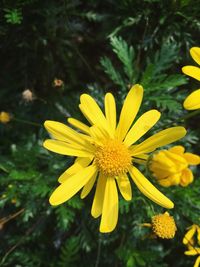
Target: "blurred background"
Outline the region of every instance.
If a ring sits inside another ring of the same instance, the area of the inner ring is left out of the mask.
[[[195,65],[189,54],[189,49],[194,46],[199,46],[200,28],[200,2],[196,0],[171,0],[167,1],[149,0],[91,0],[85,1],[71,0],[49,1],[29,0],[2,0],[0,12],[0,52],[1,64],[0,87],[0,112],[6,112],[8,119],[0,122],[0,229],[0,266],[25,267],[111,266],[116,267],[124,266],[129,267],[145,266],[150,267],[185,266],[193,266],[195,258],[185,256],[182,240],[186,227],[198,221],[200,212],[199,185],[199,172],[195,171],[195,181],[187,188],[178,187],[164,188],[157,186],[175,202],[176,207],[172,213],[177,222],[178,231],[175,238],[168,241],[150,238],[149,230],[139,224],[151,221],[151,216],[164,210],[142,196],[134,186],[133,191],[133,200],[129,202],[120,199],[120,214],[117,228],[111,234],[99,234],[99,221],[91,217],[90,212],[94,190],[83,202],[78,194],[66,203],[57,207],[51,207],[48,201],[50,194],[57,185],[57,178],[73,162],[72,158],[48,152],[42,146],[43,140],[49,136],[44,129],[43,122],[48,119],[66,123],[69,116],[82,120],[78,107],[79,98],[82,93],[90,93],[102,106],[104,93],[110,91],[115,95],[119,109],[131,85],[141,83],[144,88],[144,98],[141,113],[155,107],[162,112],[161,120],[153,130],[157,130],[176,125],[185,125],[188,130],[188,136],[181,142],[190,151],[198,154],[200,150],[199,139],[200,134],[199,115],[193,116],[187,111],[183,110],[182,104],[186,96],[198,86],[197,82],[182,75],[181,68],[185,65]]]

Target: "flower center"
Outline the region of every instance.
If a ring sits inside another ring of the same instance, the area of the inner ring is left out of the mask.
[[[159,237],[165,239],[169,239],[173,238],[177,229],[176,226],[174,219],[172,216],[170,216],[168,212],[163,213],[165,214],[160,214],[153,216],[152,221],[152,229],[155,234]]]
[[[94,160],[99,169],[107,176],[118,176],[121,174],[128,172],[128,170],[131,164],[131,157],[130,153],[127,148],[124,144],[116,140],[107,140],[102,146],[98,146],[95,154],[95,158]]]

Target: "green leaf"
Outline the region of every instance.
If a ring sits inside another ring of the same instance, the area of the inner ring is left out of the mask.
[[[100,62],[103,67],[105,73],[107,73],[110,79],[116,84],[123,88],[125,88],[125,85],[121,76],[119,72],[117,71],[116,70],[113,65],[111,61],[108,57],[104,57],[100,59]]]
[[[110,40],[113,52],[114,52],[122,63],[123,65],[124,71],[128,78],[130,83],[132,84],[135,83],[136,79],[136,71],[134,67],[135,53],[133,47],[128,45],[126,41],[121,38],[123,37],[118,37],[114,36],[116,37],[111,37]]]

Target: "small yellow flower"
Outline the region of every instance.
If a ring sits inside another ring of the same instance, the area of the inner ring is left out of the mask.
[[[164,239],[170,239],[174,238],[175,234],[175,233],[177,230],[177,228],[173,217],[168,214],[170,213],[166,212],[163,214],[159,214],[152,217],[151,222],[152,223],[144,223],[140,226],[149,227],[152,229],[153,235],[152,237],[158,237]]]
[[[187,245],[191,246],[192,245],[193,247],[194,243],[194,235],[197,234],[197,240],[200,246],[200,227],[197,225],[195,224],[187,228],[188,230],[183,239],[183,244],[189,246]]]
[[[53,138],[45,141],[43,145],[49,150],[59,154],[77,157],[74,164],[63,173],[58,180],[60,184],[50,197],[50,203],[53,205],[59,205],[70,199],[74,195],[82,188],[81,198],[85,198],[90,192],[95,184],[96,189],[92,206],[91,213],[94,218],[101,216],[100,232],[111,232],[116,226],[118,219],[118,194],[117,185],[121,194],[125,200],[132,200],[132,192],[129,175],[140,191],[146,196],[156,203],[166,208],[173,208],[174,204],[151,184],[149,180],[135,167],[136,163],[148,158],[147,154],[153,151],[159,147],[173,142],[185,136],[186,130],[182,127],[174,127],[163,130],[146,139],[145,141],[135,144],[138,140],[156,124],[160,117],[160,113],[156,110],[151,110],[145,113],[133,123],[141,104],[143,96],[143,90],[142,86],[137,84],[131,88],[124,102],[119,119],[119,124],[116,123],[116,106],[114,96],[110,93],[105,94],[105,116],[96,102],[91,96],[85,94],[81,95],[79,108],[90,124],[89,126],[73,118],[68,119],[69,123],[80,130],[78,132],[67,126],[61,123],[53,121],[46,121],[44,125]]]
[[[183,239],[183,244],[186,245],[189,250],[185,251],[184,255],[193,256],[200,255],[200,247],[197,247],[197,245],[200,245],[200,227],[197,225],[195,224],[187,228],[188,230]],[[198,256],[195,262],[194,267],[199,267],[200,265],[200,256]],[[196,238],[195,237],[196,234]],[[196,240],[196,243],[195,241]]]
[[[11,115],[7,112],[2,111],[1,113],[0,111],[0,122],[4,124],[8,123],[11,119]]]
[[[199,156],[185,151],[184,146],[175,146],[167,150],[161,150],[157,153],[154,154],[152,158],[149,162],[148,166],[153,175],[160,185],[167,187],[174,185],[188,186],[193,180],[193,175],[192,171],[188,168],[190,164],[191,165],[196,165],[200,164],[200,158]]]
[[[185,109],[190,110],[195,110],[200,108],[200,89],[198,89],[193,92],[185,99],[184,104],[183,104]],[[183,73],[199,81],[200,81],[200,68],[195,66],[184,66],[182,69]],[[200,47],[192,47],[190,50],[190,54],[194,61],[199,65],[200,65]]]
[[[60,79],[55,78],[53,83],[54,87],[59,87],[63,86],[64,82]]]
[[[177,230],[177,228],[173,217],[168,214],[170,213],[166,212],[163,214],[159,214],[152,217],[152,229],[153,231],[156,235],[157,236],[163,239],[170,239],[174,238],[175,234],[175,233]]]

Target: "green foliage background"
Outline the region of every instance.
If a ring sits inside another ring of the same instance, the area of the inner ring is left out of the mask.
[[[115,266],[136,267],[143,266],[152,267],[161,266],[188,267],[193,265],[195,257],[185,257],[182,239],[186,228],[194,223],[199,224],[200,204],[199,192],[200,184],[199,169],[194,169],[195,180],[188,188],[177,187],[163,188],[156,186],[175,202],[175,209],[169,212],[176,218],[178,230],[175,239],[168,241],[150,238],[148,229],[140,226],[141,223],[150,222],[151,216],[164,210],[144,197],[133,184],[133,199],[129,203],[120,199],[120,214],[117,229],[108,235],[98,233],[99,221],[91,218],[90,212],[94,191],[82,202],[78,194],[65,204],[57,207],[51,207],[47,200],[57,184],[57,178],[72,163],[73,159],[50,153],[42,147],[43,140],[48,136],[43,127],[43,122],[47,119],[56,120],[66,123],[66,118],[70,116],[81,118],[78,106],[80,93],[86,92],[92,95],[100,103],[105,92],[111,91],[115,95],[119,109],[131,85],[135,83],[141,83],[145,90],[141,113],[155,107],[162,112],[161,120],[151,132],[175,125],[184,125],[188,130],[188,135],[178,143],[184,145],[188,151],[199,154],[200,149],[199,140],[200,135],[199,116],[183,110],[182,103],[186,96],[199,85],[194,80],[186,78],[181,72],[181,67],[187,64],[194,64],[189,55],[189,47],[199,46],[200,26],[200,6],[198,0],[171,0],[167,1],[149,0],[142,1],[136,0],[101,0],[75,1],[3,0],[0,12],[0,50],[1,66],[0,93],[1,109],[12,114],[11,123],[0,125],[1,152],[0,157],[0,198],[1,218],[10,218],[8,222],[1,225],[0,266],[25,267]],[[22,98],[22,92],[28,88],[34,91],[35,101],[27,103]],[[53,86],[54,77],[64,80],[64,86],[57,88]],[[9,217],[19,211],[22,212],[13,219]],[[150,180],[150,174],[146,173]]]

